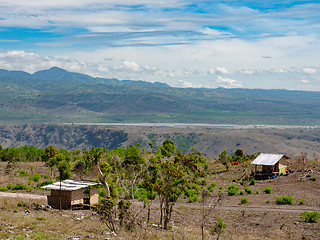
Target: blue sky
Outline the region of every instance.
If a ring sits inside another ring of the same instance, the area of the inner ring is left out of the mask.
[[[181,87],[272,88],[278,88],[320,91],[320,1],[275,1],[271,0],[259,1],[249,0],[245,1],[157,0],[39,0],[0,0],[0,68],[11,70],[23,70],[31,73],[55,66],[71,71],[80,72],[98,77],[165,82],[172,86]]]

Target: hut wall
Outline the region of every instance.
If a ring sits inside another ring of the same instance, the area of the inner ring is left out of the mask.
[[[79,190],[72,191],[71,194],[71,205],[77,205],[82,204],[84,203],[83,198],[84,198],[83,189],[77,189]]]
[[[98,190],[96,189],[91,189],[90,192],[90,205],[98,204],[99,200]]]
[[[60,207],[60,199],[61,201],[61,208],[64,209],[69,209],[71,206],[71,191],[55,190],[51,190],[51,195],[47,196],[48,200],[48,205],[52,206],[51,207],[59,209]]]

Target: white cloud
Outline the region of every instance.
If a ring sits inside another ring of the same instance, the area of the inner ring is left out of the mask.
[[[229,72],[226,68],[222,67],[216,67],[215,69],[211,68],[207,71],[208,73],[208,74],[212,75],[216,74],[219,75],[225,75],[229,74]]]
[[[305,84],[311,83],[309,82],[311,81],[304,79],[302,79],[300,82],[300,83]]]
[[[183,69],[183,74],[186,75],[198,75],[202,73],[197,69]]]
[[[219,83],[219,86],[225,88],[239,88],[243,87],[243,84],[239,81],[229,78],[224,78],[220,76],[218,76],[216,82]]]
[[[141,68],[136,62],[132,61],[125,61],[123,62],[123,66],[124,68],[137,72],[135,71],[140,71],[141,69]]]
[[[303,73],[307,74],[311,74],[309,75],[317,73],[317,70],[312,68],[304,68],[303,71]]]

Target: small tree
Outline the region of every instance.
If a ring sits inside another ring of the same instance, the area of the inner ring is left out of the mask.
[[[218,219],[213,227],[211,228],[210,233],[211,235],[215,235],[216,233],[217,237],[217,240],[219,240],[221,234],[226,230],[227,226],[227,225],[222,218],[218,217]]]
[[[302,221],[306,222],[307,223],[313,223],[317,221],[320,217],[320,215],[318,211],[309,212],[305,211],[305,212],[301,214]]]
[[[116,207],[116,203],[114,199],[110,197],[106,198],[101,198],[99,204],[96,205],[94,209],[99,215],[101,219],[106,225],[109,230],[113,232],[117,232],[116,217],[116,210],[115,205]]]
[[[225,166],[227,171],[229,171],[231,159],[227,154],[227,151],[226,150],[222,151],[219,155],[218,162],[224,165]]]

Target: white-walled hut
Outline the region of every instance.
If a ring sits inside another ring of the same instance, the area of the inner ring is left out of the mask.
[[[262,175],[270,175],[275,174],[273,175],[278,175],[286,174],[287,170],[287,166],[281,164],[284,160],[289,159],[289,157],[283,154],[271,154],[261,153],[251,164],[255,165],[255,174],[257,174],[258,168],[258,166],[262,166],[262,170],[261,171]]]
[[[51,189],[51,195],[47,196],[48,203],[51,207],[59,209],[71,209],[75,207],[82,207],[87,206],[89,207],[93,205],[98,203],[98,190],[92,187],[99,185],[99,183],[91,181],[82,181],[76,180],[68,179],[41,187],[47,189]]]

